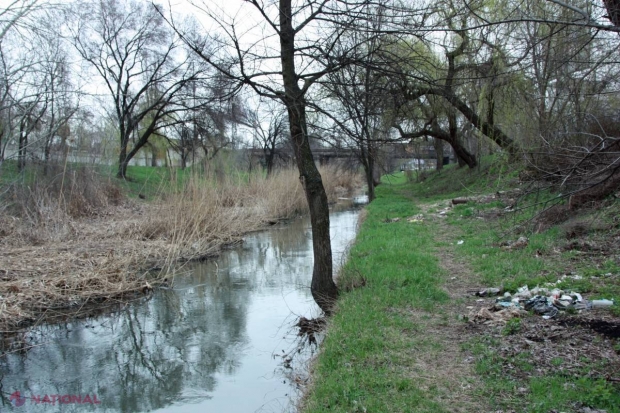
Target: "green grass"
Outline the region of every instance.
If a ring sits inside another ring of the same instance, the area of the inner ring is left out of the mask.
[[[130,197],[136,197],[140,194],[150,200],[159,194],[167,192],[181,184],[191,175],[191,169],[187,169],[183,170],[179,169],[158,167],[136,166],[129,166],[127,172],[128,180],[117,180],[120,185]],[[111,168],[107,175],[115,180],[116,168]]]
[[[420,212],[410,200],[397,192],[398,186],[385,185],[378,188],[376,200],[368,207],[369,215],[362,228],[343,272],[342,277],[364,277],[367,286],[343,293],[316,366],[316,382],[312,393],[306,401],[306,412],[345,412],[380,411],[401,412],[445,412],[439,402],[440,391],[431,387],[422,390],[411,376],[407,366],[412,366],[416,351],[433,351],[439,344],[423,333],[421,326],[408,315],[408,308],[420,308],[431,311],[448,298],[441,288],[443,274],[433,253],[434,246],[431,229],[426,226],[409,223],[404,219],[387,223],[385,219],[404,218]]]
[[[528,360],[529,354],[525,353],[506,359],[497,350],[499,343],[491,337],[486,336],[472,340],[466,348],[477,358],[476,371],[480,376],[485,378],[485,387],[479,396],[490,399],[495,408],[536,413],[547,413],[551,411],[574,411],[575,406],[584,405],[596,409],[604,409],[609,413],[620,413],[620,390],[610,382],[600,379],[587,377],[587,370],[581,378],[557,374],[542,376],[532,374],[536,368]],[[550,363],[558,367],[564,363],[563,358],[553,358]],[[522,378],[515,375],[517,371],[521,373],[531,373]],[[506,368],[509,364],[513,368]]]
[[[451,410],[441,402],[444,396],[441,381],[431,385],[418,377],[414,382],[415,358],[434,353],[443,344],[427,333],[425,322],[410,316],[411,310],[427,311],[432,315],[445,316],[446,297],[441,288],[446,279],[435,256],[438,246],[445,247],[462,239],[464,243],[454,246],[457,256],[467,262],[485,286],[500,286],[513,291],[524,284],[533,287],[558,280],[562,275],[573,272],[583,276],[581,280],[566,279],[558,286],[589,294],[589,298],[610,298],[620,302],[620,263],[615,256],[600,260],[585,260],[578,252],[562,249],[567,242],[562,228],[554,227],[542,233],[532,233],[527,223],[555,194],[548,192],[538,192],[520,200],[520,206],[538,204],[531,208],[525,208],[507,219],[488,221],[478,218],[488,210],[506,207],[501,201],[479,204],[470,203],[452,208],[445,220],[459,236],[451,242],[434,240],[434,224],[428,220],[421,224],[412,224],[403,219],[398,222],[387,222],[394,217],[404,218],[421,213],[418,204],[432,204],[427,213],[436,213],[446,207],[452,198],[490,193],[515,187],[517,172],[499,158],[484,159],[481,167],[474,170],[450,167],[439,173],[430,173],[423,182],[411,183],[403,173],[384,176],[375,201],[367,207],[368,217],[361,229],[338,284],[348,290],[342,294],[314,370],[314,383],[304,402],[304,412],[362,412],[366,411],[415,412],[438,412]],[[620,390],[618,385],[584,375],[580,378],[552,373],[540,375],[529,353],[523,352],[507,360],[500,352],[501,341],[522,331],[521,319],[516,319],[500,329],[498,337],[478,336],[467,343],[465,350],[476,357],[475,370],[482,385],[474,390],[473,397],[488,400],[491,408],[529,412],[574,411],[579,404],[620,413]],[[528,236],[529,242],[526,248],[509,250],[500,247],[502,241],[515,240],[522,235]],[[600,220],[614,224],[618,213],[617,200]],[[558,356],[550,362],[559,369],[566,361]],[[606,233],[593,233],[604,238]]]
[[[108,180],[122,188],[128,197],[137,198],[140,194],[147,199],[151,199],[162,193],[176,189],[193,174],[198,172],[190,168],[185,169],[143,166],[129,166],[127,172],[128,180],[121,180],[116,178],[117,166],[95,165],[88,165],[69,163],[65,165],[53,165],[54,173],[62,174],[63,170],[70,171],[84,166],[94,168],[102,180]],[[5,186],[14,183],[22,183],[26,185],[41,179],[46,173],[42,166],[27,165],[26,169],[21,174],[17,169],[17,163],[13,160],[8,160],[3,163],[0,173],[0,186]]]
[[[425,178],[419,183],[409,185],[410,189],[415,196],[417,200],[427,202],[452,198],[460,196],[468,196],[483,193],[493,193],[515,183],[520,169],[518,165],[509,164],[500,156],[488,156],[481,158],[479,166],[473,169],[465,168],[460,168],[455,164],[446,165],[441,172],[427,171],[423,173]],[[388,182],[394,184],[406,183],[406,177],[403,171],[383,178],[381,182]]]

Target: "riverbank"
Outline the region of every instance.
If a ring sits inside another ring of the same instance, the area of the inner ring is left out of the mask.
[[[110,412],[134,412],[163,411],[173,413],[225,412],[234,413],[291,411],[291,394],[297,394],[297,380],[292,376],[293,368],[307,363],[315,348],[299,348],[300,338],[293,326],[297,313],[315,317],[320,311],[314,302],[309,287],[314,266],[309,217],[305,216],[244,236],[244,243],[224,250],[218,256],[206,261],[188,263],[182,276],[176,278],[173,288],[156,289],[147,301],[133,304],[113,313],[29,329],[20,338],[28,347],[28,352],[2,349],[2,381],[5,398],[0,403],[0,410],[37,411],[30,394],[97,394],[103,410]],[[330,224],[335,263],[339,263],[346,248],[355,237],[358,209],[331,213]],[[8,397],[17,390],[29,399],[20,410],[12,406]],[[243,394],[242,398],[230,395]]]
[[[406,182],[403,176],[387,178],[377,190],[377,199],[367,207],[366,217],[339,280],[342,293],[312,371],[313,379],[299,410],[306,412],[541,412],[560,411],[583,412],[620,412],[620,353],[619,328],[620,270],[618,213],[619,203],[610,199],[564,222],[539,233],[528,231],[528,227],[540,227],[536,210],[519,208],[533,203],[531,197],[545,198],[548,194],[525,195],[515,179],[495,164],[476,171],[448,169],[419,183]],[[605,298],[617,300],[612,309],[564,311],[550,320],[523,310],[495,311],[495,297],[480,297],[473,294],[487,287],[498,287],[515,295],[517,288],[554,282],[558,288],[580,292],[587,299]],[[519,236],[527,237],[524,245],[514,247]],[[570,228],[584,228],[576,235]]]
[[[68,319],[104,309],[117,307],[130,299],[141,299],[160,283],[170,284],[185,262],[214,256],[224,247],[241,241],[243,235],[306,212],[306,203],[297,173],[292,170],[278,172],[268,179],[260,174],[237,176],[214,180],[201,175],[171,176],[167,183],[160,173],[143,182],[131,182],[121,189],[116,181],[102,179],[94,171],[81,169],[77,172],[60,170],[59,179],[46,181],[28,176],[33,182],[7,184],[0,214],[0,246],[3,252],[0,258],[0,332],[14,332],[34,324],[57,319]],[[361,179],[332,169],[322,169],[330,201],[334,202],[360,184]]]

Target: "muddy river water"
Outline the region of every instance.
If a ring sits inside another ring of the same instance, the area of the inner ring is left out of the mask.
[[[292,412],[300,391],[297,382],[305,379],[304,367],[316,349],[308,346],[300,347],[294,326],[299,316],[312,317],[320,314],[309,291],[312,268],[312,247],[309,220],[301,219],[247,237],[241,246],[227,251],[213,261],[187,266],[185,274],[176,276],[173,289],[157,290],[152,298],[140,304],[132,304],[110,315],[57,325],[42,326],[29,332],[25,338],[35,346],[25,354],[10,354],[0,360],[1,394],[0,411],[39,412],[81,412],[85,411],[134,412],[152,411],[171,412]],[[337,266],[343,262],[343,254],[355,236],[358,211],[332,213],[331,228],[334,261]]]

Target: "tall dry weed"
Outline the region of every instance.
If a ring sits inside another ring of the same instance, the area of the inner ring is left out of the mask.
[[[173,177],[167,188],[162,188],[160,200],[147,203],[122,202],[124,206],[103,211],[108,206],[119,203],[122,199],[120,190],[109,181],[100,179],[93,170],[61,168],[49,173],[46,177],[12,184],[0,194],[0,244],[9,252],[0,256],[0,295],[6,299],[0,311],[0,327],[7,331],[21,323],[42,319],[50,315],[41,312],[43,308],[65,309],[77,313],[94,301],[101,303],[110,299],[130,299],[140,292],[147,293],[177,265],[179,258],[198,258],[217,253],[221,246],[239,240],[242,234],[261,228],[267,222],[299,215],[307,210],[305,195],[300,183],[298,172],[292,169],[278,171],[268,178],[259,173],[213,179],[198,175],[187,177]],[[334,202],[339,194],[355,186],[355,176],[333,168],[323,168],[321,172],[330,201]],[[43,245],[39,247],[20,248],[21,245]],[[148,271],[161,268],[157,275]]]
[[[237,241],[242,234],[259,229],[269,222],[293,217],[307,212],[307,204],[304,192],[301,186],[298,172],[292,168],[275,171],[269,178],[260,173],[214,180],[195,175],[186,180],[182,185],[166,190],[167,195],[152,210],[139,226],[138,234],[133,234],[148,239],[165,239],[175,246],[169,262],[181,257],[189,259],[215,254],[222,245]],[[332,167],[326,167],[321,170],[329,202],[333,202],[360,185],[361,177],[357,174],[340,170]]]
[[[22,176],[6,187],[0,200],[3,211],[0,217],[0,223],[7,226],[0,236],[11,237],[13,242],[20,241],[27,244],[36,245],[49,241],[62,241],[73,234],[72,221],[77,218],[95,215],[111,205],[117,205],[124,199],[121,190],[109,180],[99,175],[93,168],[86,166],[70,167],[66,165],[50,164],[43,166],[33,166]]]
[[[332,165],[320,166],[319,170],[321,174],[328,199],[328,202],[333,203],[337,201],[339,197],[345,197],[350,195],[364,185],[364,181],[363,177],[358,171],[354,171],[350,169]]]

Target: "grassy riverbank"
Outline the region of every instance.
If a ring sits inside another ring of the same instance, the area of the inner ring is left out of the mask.
[[[500,162],[472,171],[450,168],[419,183],[406,183],[404,177],[387,177],[377,191],[377,200],[367,207],[367,215],[339,281],[343,292],[313,368],[313,381],[302,403],[304,412],[540,412],[563,411],[567,412],[620,411],[620,342],[617,338],[620,322],[618,310],[571,312],[551,321],[523,312],[510,319],[496,321],[479,318],[494,305],[494,298],[476,298],[471,293],[483,287],[499,286],[514,293],[516,288],[527,284],[531,288],[572,273],[581,275],[558,283],[560,288],[577,290],[588,298],[620,299],[620,257],[614,244],[620,240],[620,230],[613,218],[618,216],[619,202],[607,201],[560,225],[538,233],[529,232],[536,208],[520,208],[553,196],[540,192],[527,196],[517,184],[516,175]],[[527,235],[529,244],[522,249],[502,247],[504,240]],[[577,219],[581,226],[591,223],[579,236],[565,236]],[[468,203],[452,206],[450,199],[468,196]],[[597,255],[577,247],[581,245],[597,246]]]

